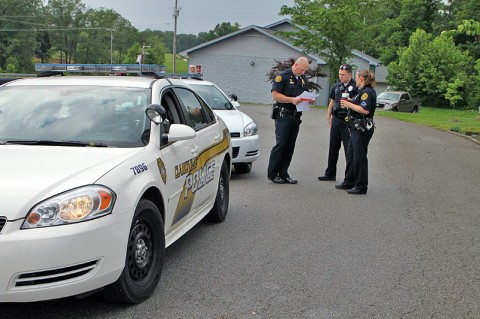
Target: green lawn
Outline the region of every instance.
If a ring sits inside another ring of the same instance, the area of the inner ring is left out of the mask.
[[[404,113],[385,111],[377,111],[376,115],[397,119],[408,122],[420,124],[446,131],[454,131],[459,133],[478,137],[480,133],[480,113],[477,111],[454,110],[448,109],[441,109],[429,107],[422,107],[418,113]]]
[[[188,61],[184,61],[182,58],[177,55],[176,64],[176,73],[187,73],[188,71]],[[165,54],[165,65],[167,70],[165,71],[168,73],[172,73],[173,71],[173,63],[172,54]]]

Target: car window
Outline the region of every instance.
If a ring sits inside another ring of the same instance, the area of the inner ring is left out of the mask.
[[[88,144],[100,144],[117,147],[129,147],[144,146],[141,137],[150,124],[144,112],[149,101],[150,89],[107,87],[77,86],[35,86],[2,87],[0,93],[0,141],[63,141],[76,142]]]
[[[409,98],[408,94],[402,94],[401,99],[409,100]]]
[[[189,118],[190,126],[196,130],[199,130],[213,122],[211,114],[205,104],[202,103],[192,91],[182,88],[176,88],[175,92],[180,100],[184,107],[186,112],[186,116]]]
[[[215,86],[213,85],[193,84],[192,86],[195,90],[205,101],[213,110],[229,110],[233,109],[233,106],[226,96]]]

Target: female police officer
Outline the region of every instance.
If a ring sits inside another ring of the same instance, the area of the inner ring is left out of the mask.
[[[349,110],[349,118],[348,118],[350,133],[350,139],[347,148],[346,160],[348,169],[345,172],[345,178],[343,182],[335,186],[337,189],[347,189],[348,194],[366,194],[368,185],[368,162],[367,155],[368,145],[374,131],[373,121],[376,105],[376,93],[373,88],[375,85],[375,75],[368,70],[358,70],[356,77],[356,82],[358,89],[358,94],[353,97],[352,101],[344,100],[341,101],[341,107],[345,108]]]

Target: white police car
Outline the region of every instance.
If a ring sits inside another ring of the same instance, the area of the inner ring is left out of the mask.
[[[235,98],[228,98],[225,93],[212,82],[192,79],[183,80],[192,87],[206,102],[211,108],[225,123],[229,129],[232,139],[233,165],[237,173],[249,173],[252,167],[252,163],[259,158],[259,140],[258,127],[251,117],[237,109],[240,105]]]
[[[142,76],[52,76],[11,81],[0,88],[0,302],[26,302],[51,299],[87,293],[103,288],[101,292],[107,299],[127,303],[138,303],[149,297],[158,284],[167,247],[203,219],[219,223],[226,218],[229,200],[229,182],[232,158],[229,132],[223,121],[217,118],[201,98],[180,80]],[[36,70],[144,72],[164,72],[162,67],[146,65],[39,65]]]

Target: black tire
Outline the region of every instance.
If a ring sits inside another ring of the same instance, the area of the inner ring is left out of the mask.
[[[164,224],[160,213],[158,209],[151,201],[145,200],[140,200],[134,214],[128,240],[126,252],[125,267],[117,281],[105,287],[102,293],[103,297],[109,301],[130,304],[136,304],[142,302],[152,295],[157,286],[160,279],[165,257],[165,247]]]
[[[252,163],[236,163],[238,164],[233,164],[235,169],[235,172],[241,174],[245,174],[250,172],[252,167]]]
[[[398,112],[398,108],[395,107],[391,110],[394,112]]]
[[[214,223],[223,222],[225,219],[228,211],[229,199],[229,174],[228,165],[225,160],[222,165],[217,192],[214,205],[210,212],[205,216],[205,221],[210,222],[216,222]]]
[[[416,106],[414,106],[412,110],[412,113],[417,113],[418,111],[418,107]]]

